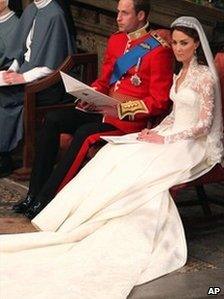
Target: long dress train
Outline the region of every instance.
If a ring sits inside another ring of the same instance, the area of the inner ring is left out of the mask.
[[[1,266],[1,299],[19,298],[90,299],[113,299],[126,298],[134,286],[154,279],[182,267],[186,263],[187,251],[184,230],[176,207],[169,193],[169,188],[176,184],[193,179],[213,166],[208,164],[206,153],[206,134],[212,121],[212,80],[208,70],[192,63],[188,76],[188,84],[182,85],[178,92],[175,91],[175,83],[171,90],[171,96],[174,103],[173,111],[155,130],[167,137],[167,144],[154,144],[145,142],[129,144],[108,144],[86,165],[72,181],[65,186],[40,214],[35,217],[32,223],[43,232],[0,236]],[[194,68],[204,74],[208,88],[201,90],[194,86],[190,79]]]

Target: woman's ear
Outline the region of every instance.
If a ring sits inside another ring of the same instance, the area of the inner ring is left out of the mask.
[[[201,41],[197,41],[196,43],[195,41],[195,50],[197,50],[198,46],[199,48],[200,42]]]

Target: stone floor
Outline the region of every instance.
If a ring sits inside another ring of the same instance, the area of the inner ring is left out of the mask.
[[[186,190],[180,193],[176,201],[184,224],[188,246],[188,262],[183,268],[170,274],[146,284],[134,288],[128,299],[158,299],[207,298],[214,296],[215,290],[220,291],[216,296],[224,299],[224,207],[211,204],[212,216],[210,217],[204,215],[201,206],[184,207],[180,207],[179,203],[188,202],[196,197],[194,190]],[[15,182],[9,179],[0,179],[0,233],[10,233],[36,231],[27,219],[20,215],[13,214],[11,210],[11,205],[25,195],[27,190],[27,182],[23,183]],[[224,183],[222,184],[215,184],[207,187],[208,195],[214,198],[224,202]],[[208,290],[212,295],[208,295]],[[218,289],[209,289],[212,287]]]

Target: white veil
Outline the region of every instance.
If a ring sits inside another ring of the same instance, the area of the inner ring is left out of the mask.
[[[215,98],[214,117],[212,127],[210,132],[207,138],[207,151],[208,159],[209,163],[213,164],[221,162],[223,154],[223,142],[222,144],[223,136],[223,128],[222,111],[221,94],[220,83],[217,71],[214,62],[213,56],[206,36],[201,24],[196,18],[187,16],[182,16],[174,21],[171,25],[171,27],[182,26],[195,29],[198,33],[201,45],[208,64],[210,70],[214,78],[215,82]]]

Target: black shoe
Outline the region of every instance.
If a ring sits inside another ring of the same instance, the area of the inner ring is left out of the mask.
[[[13,206],[12,208],[15,213],[25,213],[27,209],[31,206],[31,204],[35,202],[35,197],[31,196],[32,195],[27,195],[27,197],[23,201],[18,203],[14,205]]]
[[[13,166],[12,159],[10,155],[0,155],[0,178],[9,176],[12,172],[13,170]]]
[[[26,211],[24,214],[25,216],[31,220],[38,214],[39,214],[46,205],[45,205],[39,201],[35,201]]]

